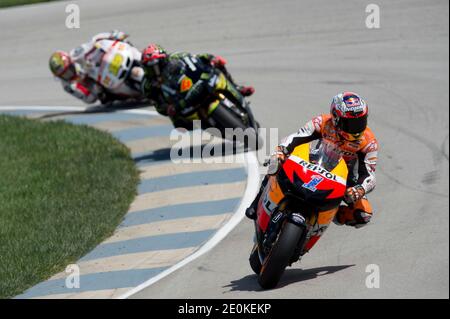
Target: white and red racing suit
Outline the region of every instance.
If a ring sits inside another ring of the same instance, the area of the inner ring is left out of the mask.
[[[70,81],[61,80],[64,90],[70,94],[88,104],[95,103],[99,99],[103,102],[105,102],[105,95],[102,86],[88,76],[89,69],[96,67],[95,63],[96,49],[95,42],[106,39],[111,40],[124,41],[128,36],[124,32],[116,31],[106,32],[97,34],[88,42],[82,44],[71,51],[70,54],[71,59],[75,66],[76,74]]]

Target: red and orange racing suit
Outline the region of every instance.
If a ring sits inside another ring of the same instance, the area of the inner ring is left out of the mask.
[[[334,125],[331,114],[324,114],[314,118],[308,122],[297,132],[286,137],[279,145],[284,146],[290,154],[296,146],[321,138],[331,142],[336,145],[341,152],[342,157],[346,162],[349,169],[349,177],[347,183],[348,187],[359,185],[363,187],[366,194],[373,190],[376,185],[375,169],[376,169],[378,147],[378,143],[371,129],[368,126],[360,139],[355,141],[347,141],[340,137]],[[342,224],[353,219],[355,211],[361,211],[372,215],[372,208],[365,195],[364,197],[348,206],[341,205],[337,215],[338,223]]]

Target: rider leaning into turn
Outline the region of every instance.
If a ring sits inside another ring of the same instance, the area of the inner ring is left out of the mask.
[[[322,138],[327,140],[336,145],[340,151],[349,168],[349,176],[344,200],[347,205],[341,205],[335,217],[334,222],[339,225],[348,225],[358,228],[367,224],[371,219],[373,212],[366,195],[376,187],[375,171],[377,159],[378,143],[371,129],[367,127],[368,105],[358,94],[351,92],[345,92],[335,96],[332,101],[330,114],[326,114],[315,117],[297,132],[285,138],[278,147],[277,152],[278,158],[283,162],[296,146]],[[263,182],[259,193],[246,212],[246,216],[251,219],[256,219],[256,208],[263,189],[267,183],[267,176]]]
[[[207,83],[218,73],[203,73],[200,81],[194,84],[190,92],[180,99],[176,94],[172,94],[171,90],[167,84],[171,82],[172,78],[179,77],[183,71],[180,65],[192,63],[191,61],[201,61],[219,70],[225,76],[221,86],[216,85],[215,90],[222,93],[233,102],[241,104],[243,101],[243,96],[251,96],[254,92],[254,88],[250,86],[240,86],[235,83],[225,66],[226,61],[223,57],[210,54],[205,54],[175,53],[169,54],[160,46],[156,44],[151,44],[142,51],[142,64],[145,69],[145,77],[142,84],[142,90],[145,96],[152,100],[156,104],[155,107],[160,114],[170,117],[175,127],[181,127],[190,128],[191,122],[184,120],[183,111],[200,103],[205,94],[205,90],[209,89]]]
[[[96,35],[88,42],[80,45],[68,53],[64,51],[58,50],[51,55],[49,62],[50,69],[54,76],[61,80],[62,85],[65,91],[88,104],[94,103],[98,99],[103,102],[106,102],[106,97],[101,86],[93,79],[89,77],[90,69],[97,67],[93,62],[93,56],[97,53],[96,42],[102,40],[112,40],[123,41],[129,36],[123,32],[115,30],[116,31],[100,33]]]

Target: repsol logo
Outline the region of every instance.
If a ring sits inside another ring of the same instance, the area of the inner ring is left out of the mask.
[[[302,166],[311,171],[316,172],[325,177],[328,179],[336,181],[337,179],[335,175],[320,167],[320,166],[309,163],[303,160],[302,160],[298,163]]]

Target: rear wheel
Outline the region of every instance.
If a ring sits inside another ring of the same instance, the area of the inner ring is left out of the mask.
[[[257,131],[253,128],[247,127],[239,117],[231,110],[227,107],[221,104],[214,110],[211,116],[217,124],[217,128],[221,130],[223,138],[243,143],[245,148],[248,149],[257,150],[262,147],[263,141],[258,135]],[[226,128],[237,129],[242,129],[244,132],[244,134],[238,134],[243,132],[236,131],[233,136],[228,136],[224,133]]]
[[[264,262],[258,278],[258,281],[262,288],[267,289],[274,288],[278,283],[281,277],[289,263],[291,258],[295,251],[303,232],[301,227],[288,222],[286,222],[281,230],[278,238]]]

